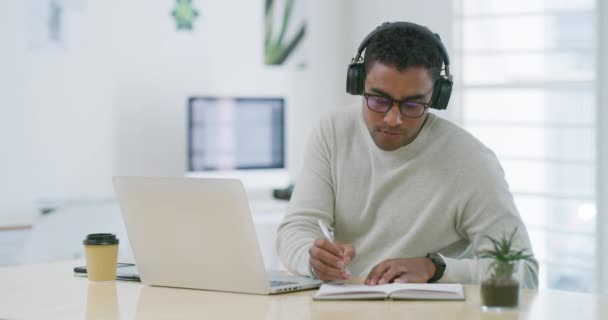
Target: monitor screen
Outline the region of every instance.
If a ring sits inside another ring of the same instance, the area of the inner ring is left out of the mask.
[[[280,169],[285,168],[285,159],[284,98],[275,98],[191,97],[189,101],[188,120],[188,168],[189,172],[259,169]]]

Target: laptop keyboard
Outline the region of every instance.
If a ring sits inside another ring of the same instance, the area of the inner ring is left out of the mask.
[[[288,285],[298,284],[296,283],[298,282],[282,281],[269,281],[270,286],[273,287]]]

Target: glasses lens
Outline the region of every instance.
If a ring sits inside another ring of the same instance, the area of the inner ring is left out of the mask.
[[[372,110],[372,111],[381,112],[385,112],[390,108],[392,104],[392,100],[388,98],[384,97],[376,96],[368,96],[367,98],[367,102],[368,108]]]
[[[400,104],[400,109],[402,114],[409,117],[417,117],[421,115],[424,111],[425,109],[425,104],[415,101],[405,101]]]

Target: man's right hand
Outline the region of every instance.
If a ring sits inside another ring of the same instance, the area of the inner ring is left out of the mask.
[[[320,280],[326,281],[339,280],[344,280],[349,279],[349,275],[345,272],[344,267],[352,261],[356,254],[354,246],[350,244],[333,243],[326,238],[316,239],[313,245],[309,250],[310,258],[310,264],[314,272]]]

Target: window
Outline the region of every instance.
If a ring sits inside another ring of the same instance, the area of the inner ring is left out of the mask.
[[[596,96],[595,87],[596,41],[595,0],[459,0],[455,8],[455,41],[452,55],[458,82],[455,102],[460,104],[462,125],[495,151],[505,170],[507,180],[514,195],[516,203],[530,234],[534,251],[540,263],[540,288],[588,291],[596,291],[596,132]]]

